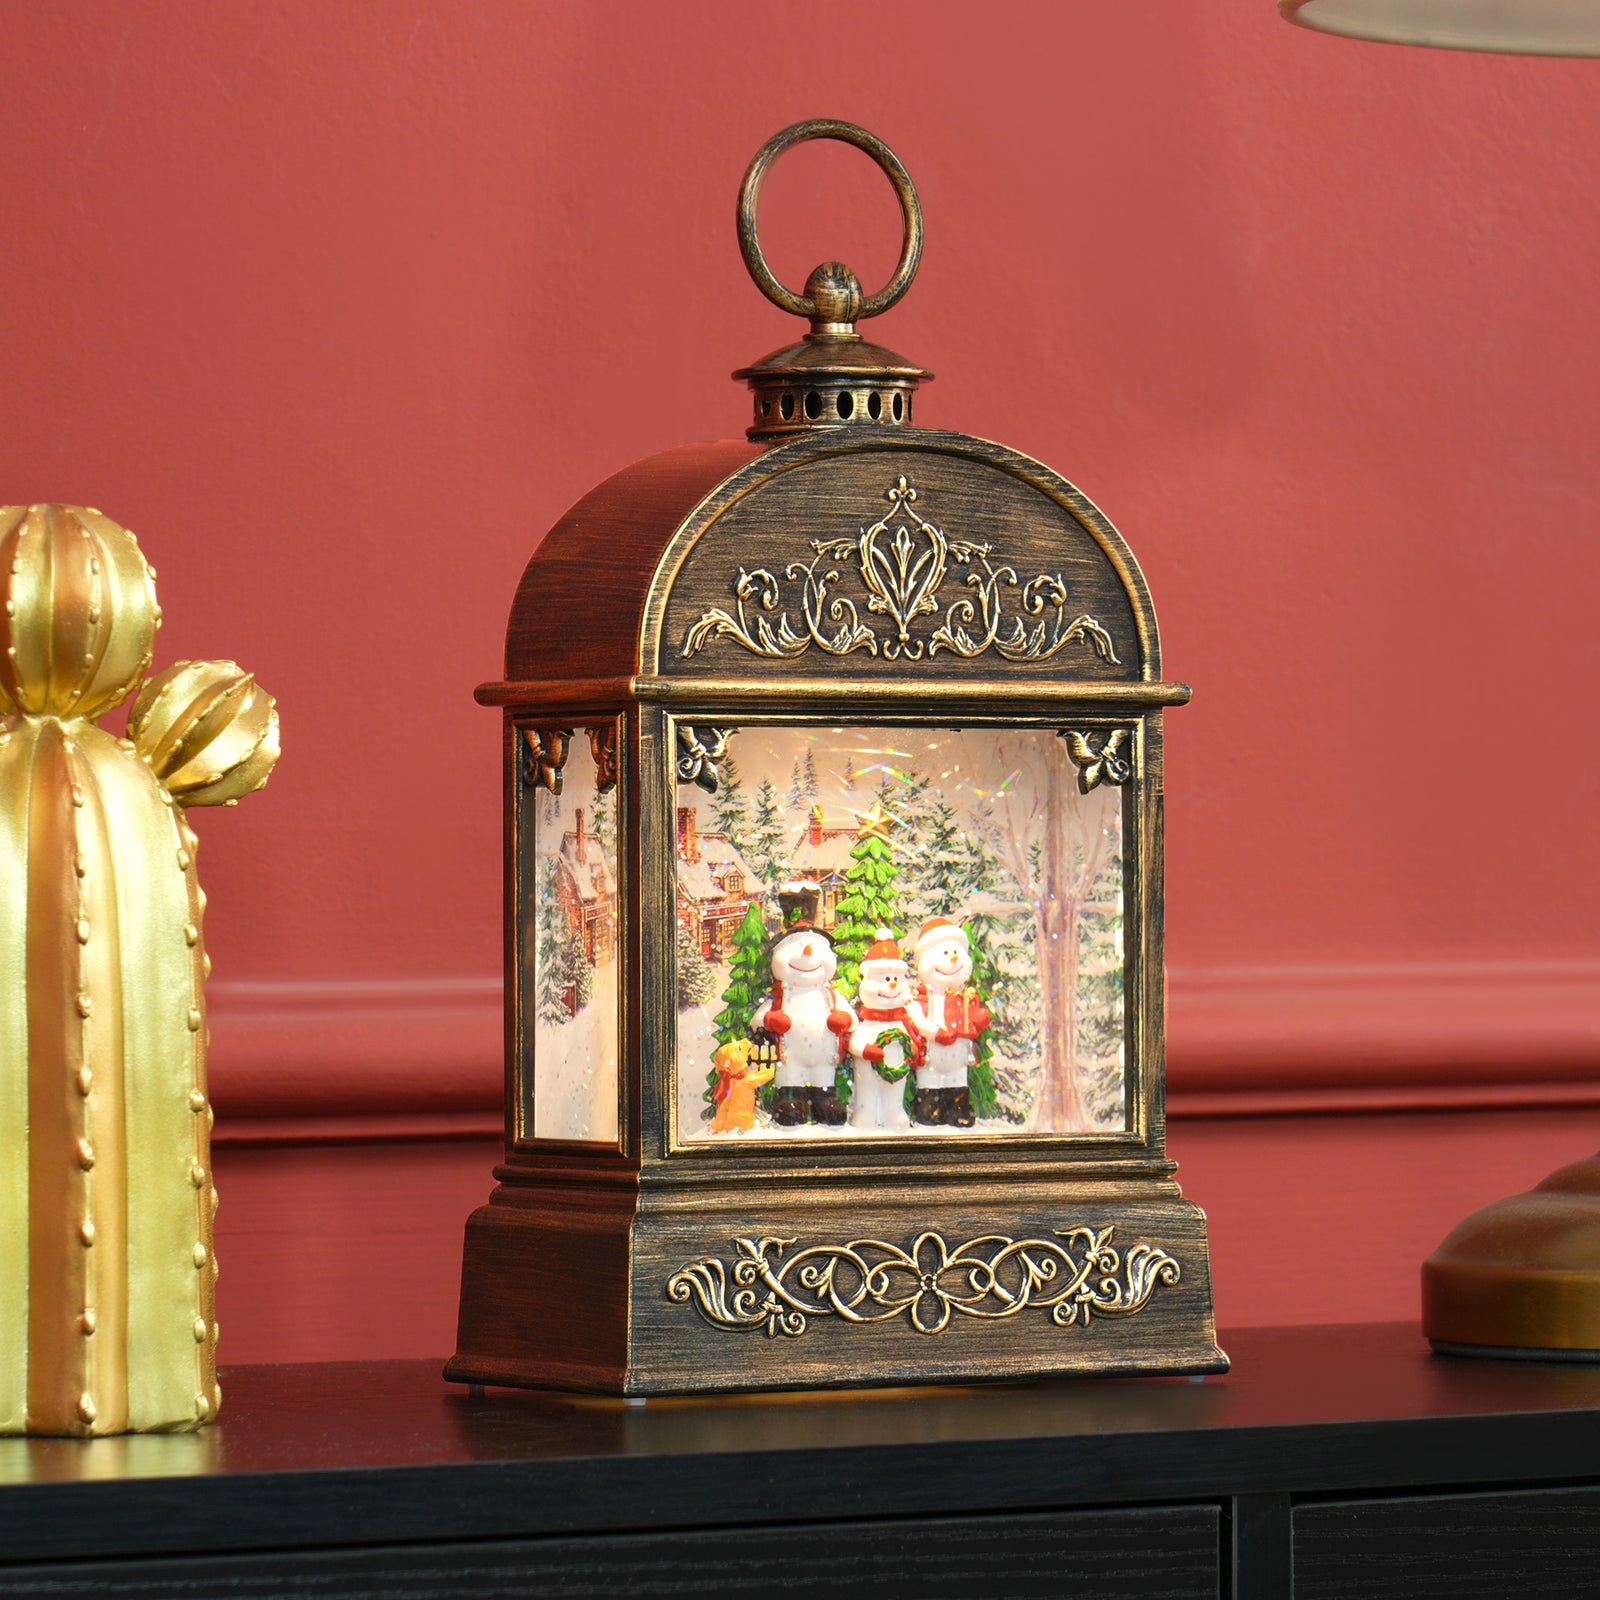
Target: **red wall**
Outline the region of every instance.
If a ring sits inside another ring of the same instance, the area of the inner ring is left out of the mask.
[[[743,275],[730,224],[739,172],[766,135],[805,114],[859,119],[898,148],[922,189],[930,234],[920,282],[880,336],[939,372],[918,419],[1002,439],[1053,464],[1099,501],[1139,552],[1164,621],[1168,668],[1198,691],[1169,724],[1173,1148],[1212,1219],[1223,1322],[1412,1316],[1416,1262],[1464,1210],[1600,1143],[1600,845],[1595,844],[1600,464],[1600,66],[1358,46],[1285,28],[1268,0],[1195,0],[1183,6],[875,4],[839,22],[810,7],[263,0],[0,0],[6,70],[0,499],[87,501],[135,528],[157,568],[167,620],[158,656],[235,655],[280,698],[287,753],[267,792],[201,825],[212,942],[225,1334],[234,1360],[439,1352],[449,1343],[460,1220],[487,1189],[499,1054],[497,720],[469,695],[498,671],[503,612],[539,533],[594,480],[648,450],[743,428],[747,399],[725,374],[791,336]],[[833,254],[881,280],[898,240],[886,187],[855,152],[812,146],[778,167],[762,217],[772,255],[791,282]]]

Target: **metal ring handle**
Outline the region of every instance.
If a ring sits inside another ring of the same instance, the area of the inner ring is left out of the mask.
[[[851,145],[868,154],[888,177],[898,197],[903,217],[903,242],[898,264],[888,284],[862,302],[858,317],[873,317],[889,309],[906,293],[917,271],[922,249],[923,229],[921,207],[909,174],[894,152],[879,138],[855,124],[833,119],[810,119],[793,125],[772,137],[757,153],[743,177],[738,200],[737,225],[741,252],[752,278],[768,299],[792,314],[814,318],[818,312],[812,297],[793,293],[774,276],[761,252],[756,223],[756,207],[762,182],[773,160],[794,145],[816,139],[831,139]]]

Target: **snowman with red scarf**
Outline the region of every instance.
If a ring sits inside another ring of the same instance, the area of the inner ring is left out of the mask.
[[[921,1057],[921,1040],[912,1028],[905,1006],[911,995],[910,970],[888,928],[878,928],[875,941],[862,956],[856,998],[857,1024],[850,1034],[849,1048],[854,1066],[850,1126],[867,1131],[907,1131],[911,1125],[904,1104],[904,1080]]]
[[[979,993],[966,987],[974,969],[966,930],[943,916],[925,921],[916,938],[913,950],[919,984],[906,1012],[925,1046],[925,1059],[917,1068],[911,1116],[918,1124],[972,1127],[976,1121],[967,1075],[976,1058],[975,1043],[993,1020]]]

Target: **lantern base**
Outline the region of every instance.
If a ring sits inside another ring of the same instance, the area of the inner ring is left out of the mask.
[[[1493,1358],[1600,1360],[1600,1157],[1590,1157],[1561,1168],[1531,1191],[1491,1203],[1459,1224],[1423,1266],[1423,1331],[1438,1350]]]
[[[753,1193],[708,1192],[701,1183],[657,1182],[626,1190],[619,1185],[503,1186],[468,1222],[458,1352],[444,1372],[453,1381],[631,1395],[1009,1380],[1073,1374],[1216,1373],[1228,1368],[1215,1340],[1204,1215],[1167,1178],[1065,1182],[1018,1176],[1003,1183],[903,1177],[888,1187],[856,1181],[763,1184]]]

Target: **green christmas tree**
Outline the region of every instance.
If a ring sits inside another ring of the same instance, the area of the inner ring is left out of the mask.
[[[771,982],[767,951],[767,932],[759,904],[752,902],[734,934],[728,984],[722,993],[723,1008],[712,1021],[718,1047],[748,1038],[755,1003],[770,989]]]
[[[755,1006],[769,990],[771,981],[767,952],[767,934],[759,903],[753,902],[734,934],[729,981],[722,994],[723,1008],[713,1020],[716,1044],[721,1047],[749,1037]],[[718,1076],[714,1066],[708,1071],[703,1115],[708,1121],[715,1113],[714,1092]]]
[[[895,927],[898,915],[897,876],[893,847],[888,836],[891,824],[878,805],[862,817],[863,827],[844,874],[846,892],[837,904],[833,933],[837,963],[836,983],[853,993],[859,979],[860,962],[880,926]]]
[[[1002,930],[997,920],[981,913],[967,917],[965,924],[973,966],[970,984],[984,1000],[993,1018],[1004,991],[1004,978],[997,959]],[[994,1022],[974,1043],[974,1061],[968,1072],[968,1083],[974,1110],[979,1117],[987,1118],[1003,1114],[992,1064]]]

